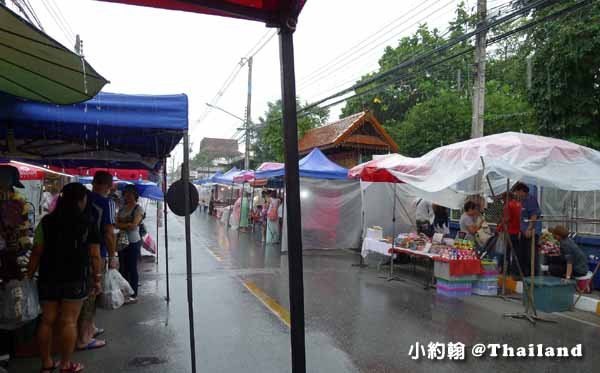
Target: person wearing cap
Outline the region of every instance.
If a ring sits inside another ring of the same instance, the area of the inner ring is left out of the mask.
[[[130,284],[134,292],[133,296],[126,300],[126,305],[137,302],[139,278],[138,265],[138,261],[141,254],[142,240],[140,229],[144,215],[143,209],[138,203],[139,195],[135,185],[127,185],[123,191],[124,206],[119,210],[116,227],[121,230],[126,230],[129,245],[120,251],[120,257],[122,260],[121,271],[124,277]]]
[[[567,228],[561,225],[558,225],[548,230],[560,243],[560,250],[561,254],[559,260],[549,264],[549,271],[552,276],[561,277],[568,279],[584,276],[587,274],[588,270],[587,260],[585,255],[581,249],[569,236],[569,232]]]

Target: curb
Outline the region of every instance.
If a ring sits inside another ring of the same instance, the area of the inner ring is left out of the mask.
[[[576,309],[583,311],[594,313],[600,316],[600,299],[595,298],[584,295],[583,294],[575,306]],[[516,281],[510,277],[506,279],[506,288],[516,293],[521,294],[523,293],[523,285],[521,281]],[[502,276],[498,276],[498,285],[502,287]],[[578,295],[577,292],[574,296],[574,303],[577,299]]]

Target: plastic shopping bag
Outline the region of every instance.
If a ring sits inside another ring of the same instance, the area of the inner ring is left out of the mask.
[[[0,323],[4,328],[12,326],[16,327],[22,324],[37,318],[40,312],[39,302],[36,283],[32,280],[10,280],[2,290],[2,300],[0,310]]]
[[[103,292],[100,296],[100,306],[107,309],[118,309],[125,303],[125,297],[133,294],[132,288],[116,269],[109,269],[105,275],[102,285],[103,289]]]
[[[143,241],[143,248],[150,252],[151,253],[156,254],[157,248],[156,242],[155,242],[150,233],[147,233],[144,238]]]

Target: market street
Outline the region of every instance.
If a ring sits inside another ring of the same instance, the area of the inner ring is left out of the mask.
[[[502,318],[502,313],[522,311],[521,303],[475,296],[459,300],[436,296],[435,290],[424,290],[420,279],[400,270],[406,282],[389,282],[380,278],[375,265],[362,270],[350,265],[358,260],[358,255],[345,250],[321,251],[305,252],[304,259],[307,364],[309,372],[479,372],[483,371],[510,372],[521,370],[540,372],[592,372],[600,363],[600,356],[594,352],[600,350],[600,318],[591,315],[567,312],[562,315],[545,315],[559,323],[532,326],[525,321]],[[212,217],[196,212],[192,217],[193,273],[197,359],[199,372],[286,372],[291,370],[289,339],[287,258],[274,247],[264,248],[247,233],[230,232]],[[160,241],[161,261],[159,271],[146,259],[143,268],[140,303],[113,311],[99,310],[99,324],[106,329],[107,348],[77,353],[76,359],[86,364],[86,372],[185,372],[190,370],[185,271],[185,248],[183,236],[183,219],[169,215],[171,303],[165,303],[165,278],[162,236]],[[583,344],[583,359],[531,359],[475,358],[469,355],[470,347],[478,343],[505,343],[515,347],[536,343],[552,346],[573,346]],[[467,347],[467,362],[412,360],[408,349],[417,342],[426,345],[430,342],[463,342]],[[16,359],[9,372],[33,372],[39,369],[38,359]],[[154,212],[149,208],[148,227],[154,227]]]

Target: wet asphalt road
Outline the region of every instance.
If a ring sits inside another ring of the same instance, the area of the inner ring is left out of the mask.
[[[600,322],[598,317],[574,313],[544,315],[558,323],[532,326],[524,321],[503,318],[502,313],[522,311],[520,303],[475,296],[461,300],[438,297],[433,290],[424,290],[421,281],[403,267],[400,271],[406,282],[386,282],[374,266],[362,270],[351,266],[359,257],[347,250],[304,252],[307,366],[309,372],[517,372],[595,372],[600,364]],[[263,247],[251,233],[229,232],[214,219],[197,212],[192,219],[193,277],[197,362],[198,372],[289,372],[291,363],[286,313],[289,308],[287,258],[277,247]],[[160,242],[160,262],[158,268],[151,262],[144,262],[140,302],[115,311],[99,311],[98,324],[106,330],[107,347],[100,350],[77,353],[76,359],[86,364],[86,372],[190,372],[183,219],[170,215],[169,224],[170,248],[169,254],[171,303],[165,302],[165,275],[162,231]],[[580,359],[532,359],[472,358],[468,352],[475,343],[506,343],[515,347],[536,343],[554,346],[572,346],[582,343],[584,356]],[[466,361],[444,361],[412,360],[407,353],[414,342],[461,342],[467,345]],[[40,367],[35,359],[23,359],[13,362],[10,372],[36,372]],[[148,226],[154,227],[150,210]]]

